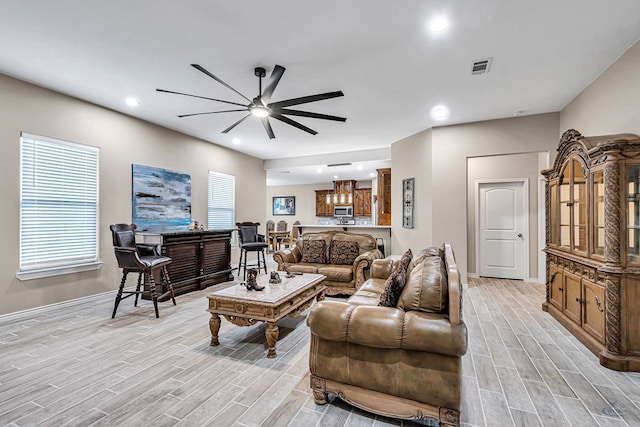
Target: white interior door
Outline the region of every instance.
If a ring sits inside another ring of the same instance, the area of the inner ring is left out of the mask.
[[[526,193],[526,180],[522,181],[496,182],[484,182],[478,183],[478,233],[479,243],[478,247],[479,271],[480,276],[524,280],[526,276],[526,248],[528,225],[527,217],[528,209],[528,201]]]

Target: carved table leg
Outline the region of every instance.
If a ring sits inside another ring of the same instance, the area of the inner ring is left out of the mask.
[[[276,358],[276,344],[279,334],[279,330],[275,322],[267,322],[267,328],[265,333],[268,350],[267,358]]]
[[[216,314],[212,313],[209,325],[211,333],[211,339],[210,346],[215,346],[219,345],[218,334],[220,328],[221,322],[221,320],[218,314]]]

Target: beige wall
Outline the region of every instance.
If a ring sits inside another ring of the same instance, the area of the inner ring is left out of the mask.
[[[545,114],[440,127],[425,131],[395,143],[392,147],[392,192],[394,201],[392,205],[393,252],[398,254],[409,248],[415,251],[431,245],[439,246],[446,241],[452,242],[464,281],[466,281],[468,244],[469,238],[467,227],[467,159],[473,157],[536,152],[554,152],[558,139],[558,113]],[[403,230],[401,220],[401,197],[399,191],[403,178],[415,176],[416,202],[416,227],[412,230]]]
[[[577,130],[586,136],[591,136],[622,133],[634,133],[640,136],[640,104],[638,99],[640,92],[640,40],[624,54],[569,104],[560,112],[560,134],[566,130],[572,128]]]
[[[276,223],[281,220],[288,221],[288,230],[291,230],[291,226],[296,219],[303,225],[307,224],[317,224],[318,219],[315,214],[315,190],[322,190],[333,189],[333,182],[321,183],[302,185],[272,186],[267,186],[266,191],[267,202],[266,205],[266,220],[272,220]],[[272,197],[296,196],[296,214],[291,216],[284,216],[280,215],[276,216],[272,215]],[[356,188],[371,188],[372,181],[363,180],[356,183]]]
[[[544,226],[544,208],[539,217],[538,196],[538,180],[541,176],[538,163],[539,153],[524,153],[519,154],[477,157],[471,157],[467,159],[467,237],[468,273],[477,273],[476,268],[476,210],[477,206],[476,181],[481,180],[503,179],[526,180],[528,187],[529,210],[528,214],[529,220],[529,228],[525,238],[528,244],[529,258],[529,268],[528,277],[536,277],[538,269],[538,235],[537,231],[539,222]]]
[[[391,245],[394,254],[401,254],[409,248],[415,254],[420,250],[432,244],[432,203],[433,203],[431,166],[432,162],[432,131],[429,129],[399,141],[392,145],[392,172],[391,176],[392,188],[392,230]],[[415,178],[414,187],[414,229],[406,229],[402,227],[402,180],[408,178]]]
[[[291,226],[296,219],[302,224],[316,224],[315,207],[315,190],[320,189],[328,189],[331,185],[315,184],[307,185],[270,186],[266,187],[266,220],[272,220],[276,223],[281,220],[288,221],[288,230],[291,230]],[[291,216],[272,215],[272,198],[281,196],[295,196],[296,200],[296,214]]]
[[[113,254],[108,224],[131,221],[131,164],[135,163],[190,173],[192,180],[192,217],[206,223],[207,211],[207,172],[211,170],[236,175],[236,218],[254,218],[261,222],[265,221],[264,209],[255,210],[256,204],[263,206],[266,196],[266,177],[262,160],[153,125],[113,111],[0,75],[0,142],[3,154],[0,158],[0,197],[3,203],[0,219],[4,227],[3,243],[0,249],[0,314],[7,313],[109,291],[115,292],[120,277]],[[15,276],[19,268],[19,194],[20,150],[19,139],[21,131],[93,146],[100,148],[100,163],[99,258],[104,264],[100,270],[20,282]],[[232,262],[238,261],[234,252]]]

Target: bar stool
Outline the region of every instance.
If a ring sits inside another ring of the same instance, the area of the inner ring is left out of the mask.
[[[149,293],[154,306],[156,319],[159,317],[158,298],[166,295],[170,295],[174,306],[176,304],[173,287],[170,281],[166,266],[172,262],[171,258],[159,254],[156,245],[135,244],[135,224],[114,224],[109,227],[112,233],[114,250],[119,267],[123,269],[123,274],[116,298],[112,316],[114,318],[121,300],[135,295],[134,306],[137,306],[139,294]],[[138,273],[138,279],[135,291],[124,291],[127,274],[130,272]],[[168,292],[158,295],[154,278],[154,274],[158,274],[162,282],[168,286]],[[149,286],[149,292],[141,288],[143,274]]]
[[[246,279],[247,259],[247,252],[256,252],[257,256],[257,262],[258,274],[261,270],[260,259],[260,254],[262,254],[262,262],[265,273],[267,273],[265,250],[268,246],[264,235],[258,233],[258,228],[260,223],[247,222],[235,223],[238,228],[238,233],[241,252],[238,267],[238,277],[241,269],[244,269],[243,279]]]

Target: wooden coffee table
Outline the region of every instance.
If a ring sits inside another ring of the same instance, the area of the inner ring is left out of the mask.
[[[211,313],[210,325],[211,337],[211,346],[219,345],[218,336],[222,316],[231,323],[238,326],[250,326],[260,322],[267,322],[267,328],[265,334],[268,347],[268,358],[276,357],[276,344],[278,337],[277,321],[287,316],[297,316],[311,305],[314,299],[320,300],[324,298],[323,292],[326,287],[321,283],[325,280],[325,275],[311,274],[296,275],[291,278],[287,278],[284,272],[279,272],[282,281],[278,284],[269,284],[269,275],[264,274],[258,276],[257,283],[266,288],[262,291],[249,291],[238,282],[227,288],[214,292],[208,296],[209,306],[207,311]]]

